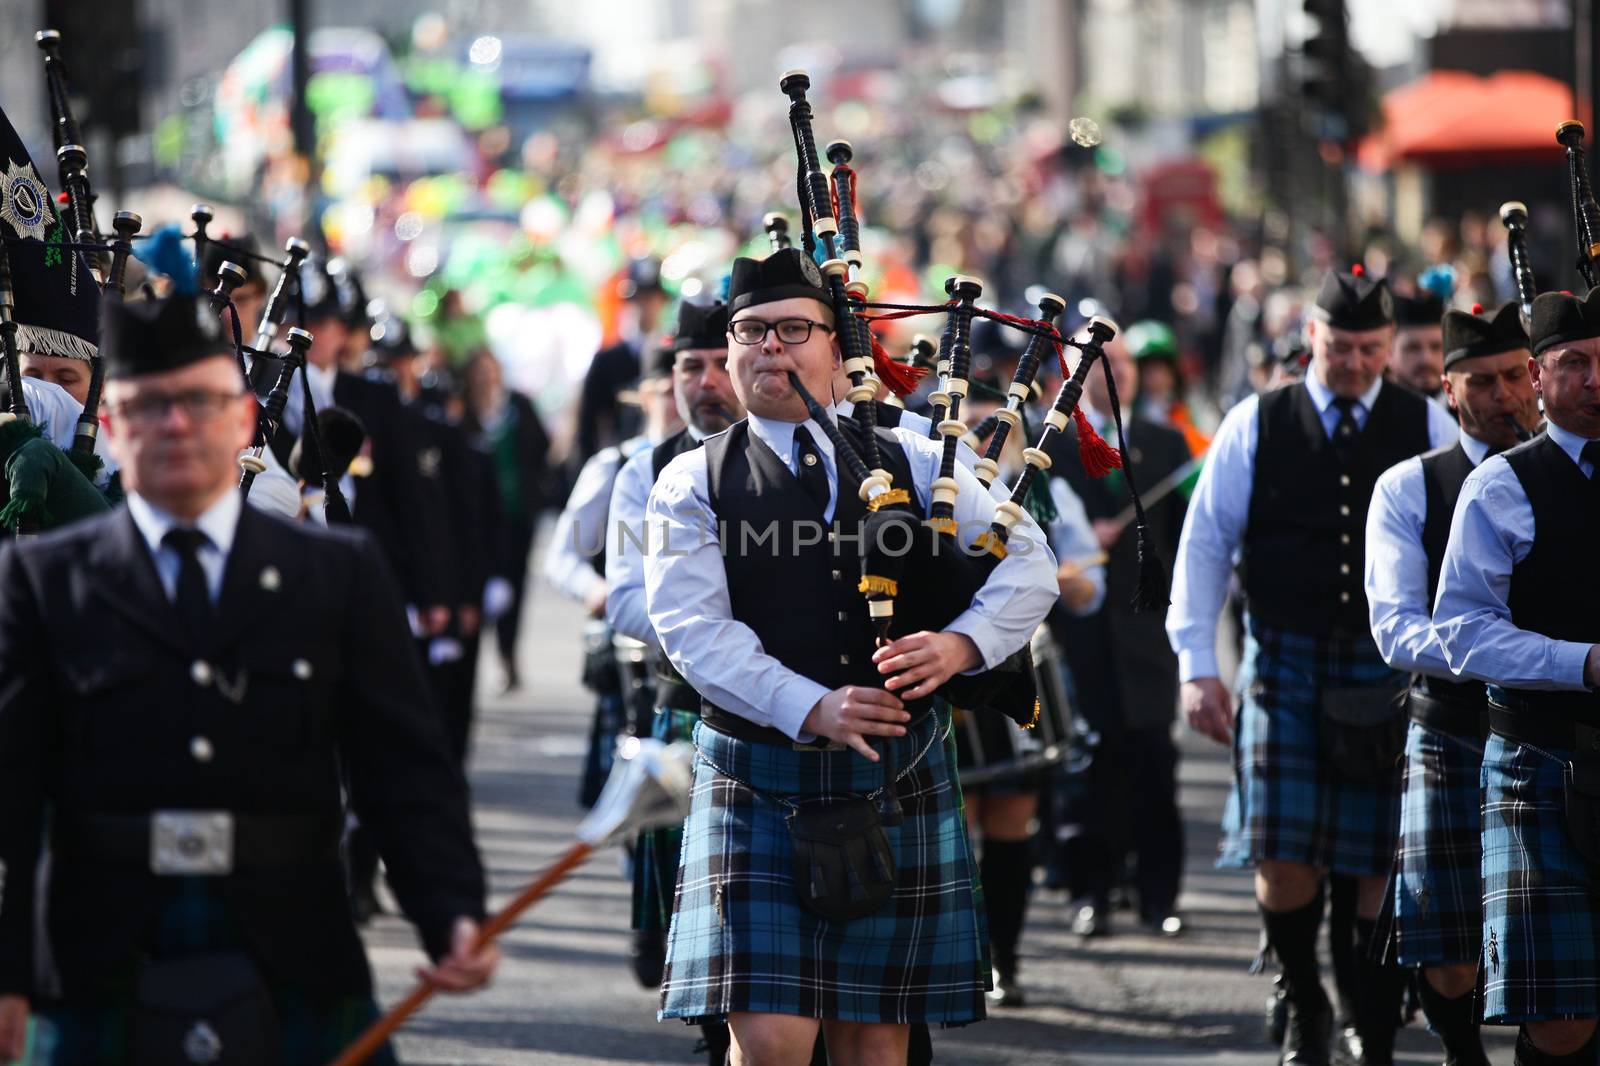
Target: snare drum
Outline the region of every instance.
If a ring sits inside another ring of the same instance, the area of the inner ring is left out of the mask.
[[[1030,643],[1038,703],[1036,722],[1026,730],[998,712],[958,709],[955,716],[960,778],[963,788],[998,785],[1021,791],[1038,787],[1045,771],[1060,763],[1067,755],[1071,717],[1060,650],[1046,625],[1038,626]]]

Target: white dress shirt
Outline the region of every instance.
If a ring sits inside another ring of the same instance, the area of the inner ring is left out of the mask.
[[[1215,647],[1217,624],[1248,522],[1258,430],[1259,396],[1248,396],[1228,411],[1213,440],[1186,515],[1175,564],[1172,598],[1165,627],[1178,658],[1181,681],[1220,676]],[[1308,374],[1304,382],[1330,440],[1340,417],[1333,394],[1313,373]],[[1460,433],[1457,424],[1439,406],[1428,404],[1429,449],[1453,443]],[[1362,428],[1385,382],[1380,377],[1356,403],[1351,413]]]
[[[227,559],[233,543],[242,505],[240,494],[230,488],[193,523],[184,523],[132,491],[127,496],[128,510],[151,555],[164,590],[169,599],[175,599],[181,559],[176,549],[163,543],[164,536],[173,528],[193,528],[204,534],[207,540],[198,548],[198,559],[204,573],[210,598],[214,604],[219,597]]]
[[[607,588],[606,619],[615,631],[648,644],[656,642],[646,603],[644,548],[647,544],[646,506],[653,483],[653,448],[641,448],[624,463],[616,476],[607,519],[609,542],[606,554],[605,583]],[[703,436],[691,427],[687,430],[694,439],[702,441]]]
[[[705,449],[678,456],[663,472],[648,498],[647,515],[651,539],[645,563],[646,592],[650,621],[670,661],[698,692],[720,707],[804,741],[801,726],[812,708],[829,690],[766,654],[754,630],[733,618],[725,568],[718,542],[718,521],[710,506]],[[1058,597],[1054,558],[1038,525],[1026,516],[1012,528],[1010,553],[996,568],[970,607],[944,630],[964,634],[976,644],[985,668],[991,668],[1025,645]],[[993,518],[994,502],[970,470],[958,463],[955,474],[959,487],[954,509],[964,543],[972,543]],[[911,467],[914,493],[924,512],[929,504],[931,482],[938,476],[942,445],[905,428],[892,430]],[[794,424],[750,416],[749,430],[795,471]],[[815,422],[805,424],[833,484],[824,518],[831,523],[838,492],[833,445]]]
[[[1049,481],[1049,489],[1057,514],[1047,530],[1049,546],[1059,561],[1077,561],[1098,556],[1103,551],[1088,519],[1083,503],[1063,477],[1052,477]],[[1080,561],[1083,576],[1089,580],[1094,589],[1094,595],[1082,609],[1073,613],[1080,618],[1096,613],[1104,604],[1106,588],[1105,563],[1099,562],[1083,567]]]
[[[1584,665],[1591,644],[1559,640],[1515,627],[1507,601],[1513,567],[1528,557],[1535,535],[1533,510],[1518,478],[1503,456],[1494,456],[1473,471],[1465,483],[1454,514],[1435,601],[1433,624],[1451,670],[1461,678],[1480,680],[1510,688],[1537,690],[1584,690]],[[1579,457],[1586,440],[1548,421],[1545,433],[1591,478],[1596,472]]]
[[[618,445],[601,449],[584,464],[558,520],[544,559],[544,576],[555,588],[574,601],[584,602],[605,586],[605,580],[594,568],[594,560],[603,551],[608,530],[607,514],[617,476],[625,460],[641,450],[648,452],[650,443],[644,436],[636,436]]]
[[[1428,504],[1421,458],[1412,457],[1387,470],[1376,483],[1367,518],[1364,579],[1373,638],[1386,664],[1397,670],[1450,678],[1450,670],[1432,625],[1432,604],[1429,598],[1429,565],[1422,538]],[[1465,433],[1460,438],[1461,446],[1475,468],[1489,455],[1489,445]]]

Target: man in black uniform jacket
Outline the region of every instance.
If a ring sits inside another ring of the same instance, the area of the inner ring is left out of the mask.
[[[327,1061],[375,1015],[370,974],[349,913],[339,854],[343,789],[379,842],[397,895],[435,963],[424,972],[444,987],[463,991],[489,980],[497,952],[473,952],[485,881],[470,831],[465,781],[450,758],[380,552],[360,530],[317,531],[241,506],[235,457],[250,438],[257,414],[224,343],[202,332],[193,300],[107,303],[103,326],[109,442],[123,464],[127,506],[0,553],[0,866],[0,1060],[20,1058],[31,1009],[55,1024],[57,1066],[182,1060],[298,1064]],[[50,951],[35,939],[35,873],[47,831],[53,861],[41,908]],[[58,981],[35,974],[52,956]]]
[[[1110,932],[1109,895],[1130,852],[1136,857],[1136,885],[1142,922],[1172,936],[1183,929],[1175,910],[1184,858],[1183,828],[1176,801],[1177,750],[1171,734],[1178,698],[1177,660],[1166,639],[1164,612],[1135,612],[1131,605],[1139,571],[1134,528],[1116,523],[1128,500],[1121,471],[1101,480],[1087,476],[1076,456],[1076,433],[1059,435],[1053,471],[1059,471],[1082,501],[1107,556],[1105,605],[1091,616],[1076,618],[1058,604],[1050,618],[1075,679],[1077,710],[1100,736],[1085,793],[1069,804],[1058,827],[1059,854],[1078,905],[1073,928],[1082,937]],[[1121,337],[1104,346],[1127,419],[1128,463],[1136,485],[1152,487],[1190,461],[1190,454],[1182,432],[1137,415],[1138,369]],[[1147,508],[1155,553],[1164,560],[1175,556],[1186,510],[1186,495],[1176,490]],[[1101,433],[1115,432],[1106,414],[1111,405],[1102,374],[1090,375],[1082,407]]]
[[[653,334],[670,298],[661,283],[659,261],[647,257],[630,262],[626,276],[618,284],[618,295],[626,302],[620,340],[596,353],[585,375],[580,399],[574,472],[595,453],[609,445],[618,444],[641,432],[638,408],[617,403],[617,392],[640,378],[645,345]]]

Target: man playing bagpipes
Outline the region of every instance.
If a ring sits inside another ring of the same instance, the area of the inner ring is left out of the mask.
[[[1482,1066],[1487,1062],[1480,1042],[1473,994],[1482,944],[1480,777],[1487,721],[1484,685],[1453,678],[1430,619],[1455,505],[1468,475],[1490,455],[1513,446],[1539,422],[1538,408],[1528,369],[1529,342],[1513,303],[1491,318],[1459,311],[1445,312],[1442,325],[1444,393],[1463,429],[1457,444],[1391,466],[1375,485],[1367,522],[1365,583],[1374,640],[1389,666],[1414,674],[1407,696],[1408,725],[1399,839],[1378,946],[1403,967],[1420,967],[1416,985],[1430,1026],[1441,1038],[1451,1066]]]
[[[1596,1061],[1596,1019],[1600,1012],[1600,746],[1600,627],[1595,622],[1600,579],[1590,561],[1600,522],[1600,337],[1600,288],[1583,297],[1547,292],[1532,301],[1530,373],[1546,417],[1545,433],[1477,465],[1462,484],[1440,570],[1432,624],[1451,671],[1461,680],[1487,683],[1490,734],[1483,748],[1481,777],[1482,851],[1481,1008],[1484,1023],[1521,1026],[1514,1059],[1519,1066],[1588,1066]]]
[[[93,431],[74,447],[97,351],[100,288],[81,252],[61,246],[71,239],[49,192],[8,119],[0,111],[0,150],[8,164],[0,186],[0,256],[5,262],[12,292],[13,335],[27,416],[0,425],[0,459],[5,475],[6,501],[0,509],[0,524],[15,532],[20,526],[35,531],[106,511],[121,492],[109,483],[115,465],[107,463]]]
[[[663,656],[649,618],[645,595],[644,550],[648,549],[646,507],[651,488],[672,459],[695,448],[745,414],[727,373],[727,307],[723,304],[699,305],[686,301],[679,308],[675,332],[665,347],[672,353],[670,375],[676,408],[685,426],[653,447],[637,451],[619,470],[607,514],[609,548],[605,554],[606,618],[616,632],[648,646],[646,663],[654,676],[653,713],[649,735],[670,742],[690,739],[700,713],[700,697]],[[633,855],[633,965],[640,984],[653,989],[660,985],[682,835],[680,825],[641,833]],[[727,1047],[726,1027],[718,1020],[703,1023],[710,1061],[721,1064]]]
[[[830,296],[812,260],[795,248],[734,264],[730,293],[729,373],[750,417],[667,465],[646,507],[654,547],[644,564],[650,620],[671,662],[706,701],[694,735],[699,755],[667,950],[662,1016],[693,1020],[727,1014],[737,1063],[806,1063],[819,1025],[826,1029],[830,1060],[844,1064],[905,1061],[909,1023],[963,1024],[983,1018],[988,978],[972,889],[972,859],[957,807],[938,716],[926,699],[958,673],[990,669],[1023,647],[1056,599],[1055,563],[1036,524],[1025,516],[1013,529],[1019,548],[1000,561],[968,610],[940,632],[917,632],[874,650],[873,626],[857,586],[865,505],[839,475],[847,459],[814,416],[790,380],[791,372],[807,393],[827,397],[840,354]],[[926,509],[944,449],[924,436],[881,430],[876,442],[891,478]],[[956,470],[955,516],[965,530],[989,526],[995,502],[965,467]],[[864,897],[807,864],[829,848],[822,838],[834,839],[870,887]],[[903,824],[884,827],[871,812],[886,786],[904,808]],[[867,445],[853,418],[836,426],[851,448]],[[888,786],[880,761],[899,767]]]

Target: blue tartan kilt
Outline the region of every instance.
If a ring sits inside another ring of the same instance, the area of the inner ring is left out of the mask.
[[[1408,728],[1399,838],[1387,908],[1393,916],[1389,944],[1394,960],[1405,967],[1478,963],[1482,939],[1480,771],[1484,752],[1475,740],[1453,736],[1412,721]]]
[[[279,1028],[281,1066],[301,1066],[332,1061],[380,1015],[371,995],[345,997],[329,1001],[313,1000],[296,987],[269,977],[266,981]],[[40,1005],[39,1014],[54,1031],[54,1050],[47,1060],[48,1066],[125,1066],[125,1042],[133,1005],[134,974],[116,975],[107,994],[89,1002],[48,1002]],[[173,880],[171,896],[159,911],[151,947],[152,958],[174,958],[189,954],[243,950],[243,941],[232,919],[220,882],[211,878],[185,878]],[[397,1060],[388,1042],[367,1062],[376,1066],[396,1066]]]
[[[666,932],[670,923],[683,830],[681,824],[641,832],[636,840],[633,864],[632,909],[632,929],[643,932]],[[668,743],[691,740],[699,712],[657,707],[653,716],[651,735]]]
[[[1563,785],[1570,752],[1540,749],[1493,734],[1486,745],[1482,769],[1483,821],[1482,869],[1484,920],[1482,947],[1485,1022],[1510,1025],[1526,1021],[1595,1017],[1600,1010],[1600,892],[1594,871],[1572,846],[1565,825]]]
[[[736,1012],[772,1013],[857,1022],[963,1024],[984,1018],[988,974],[982,922],[974,897],[975,870],[946,746],[935,733],[949,725],[944,714],[932,714],[904,737],[874,742],[892,744],[902,772],[926,746],[926,754],[898,784],[905,822],[886,831],[897,862],[897,884],[889,904],[871,916],[833,924],[801,908],[793,881],[793,849],[783,805],[752,790],[788,797],[870,793],[882,784],[882,770],[853,751],[817,752],[736,740],[700,724],[693,735],[699,751],[669,936],[660,1017],[692,1020]]]
[[[1246,618],[1247,635],[1237,683],[1241,699],[1234,735],[1234,783],[1222,823],[1224,834],[1217,866],[1245,868],[1263,860],[1292,861],[1350,875],[1387,875],[1391,866],[1398,833],[1401,781],[1398,764],[1390,779],[1372,783],[1348,780],[1324,763],[1319,754],[1320,696],[1324,688],[1395,685],[1399,676],[1384,663],[1371,639],[1323,639],[1273,630]]]

